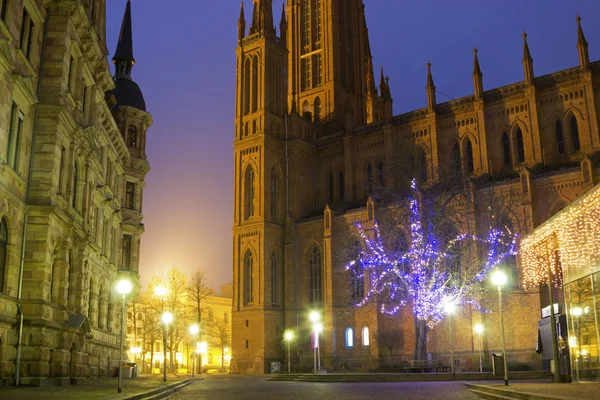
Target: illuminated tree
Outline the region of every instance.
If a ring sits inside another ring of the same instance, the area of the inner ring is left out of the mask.
[[[443,303],[471,304],[480,309],[477,299],[482,287],[482,282],[492,268],[506,258],[516,254],[516,236],[511,233],[509,229],[490,229],[485,238],[467,234],[444,237],[440,234],[439,223],[428,208],[421,205],[416,180],[412,180],[412,191],[409,201],[408,222],[410,239],[407,247],[399,246],[392,249],[387,248],[378,224],[375,220],[372,229],[367,229],[359,222],[355,224],[363,245],[357,258],[352,260],[346,267],[354,277],[367,283],[364,297],[355,306],[362,306],[372,302],[379,304],[381,312],[388,314],[396,314],[401,308],[410,306],[415,318],[416,339],[414,359],[424,359],[426,354],[427,333],[444,318]]]

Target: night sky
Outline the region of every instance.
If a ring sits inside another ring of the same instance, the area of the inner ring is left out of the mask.
[[[135,67],[132,76],[143,90],[148,108],[155,122],[148,132],[147,151],[152,170],[148,175],[143,209],[146,232],[143,236],[140,271],[143,283],[174,268],[188,274],[197,269],[206,271],[212,285],[217,286],[232,282],[233,159],[235,75],[235,53],[240,0],[132,0]],[[426,62],[430,59],[439,103],[472,94],[473,47],[478,48],[485,89],[490,89],[523,80],[522,57],[523,50],[522,31],[527,31],[536,76],[578,65],[576,24],[575,17],[579,13],[589,46],[590,57],[593,62],[600,57],[600,25],[596,23],[600,10],[598,0],[504,0],[500,1],[464,0],[426,0],[416,1],[384,0],[364,0],[376,74],[382,65],[390,79],[395,115],[426,106]],[[111,58],[115,48],[126,0],[107,0],[107,44]],[[246,20],[251,20],[251,1],[246,1]],[[274,1],[275,19],[279,22],[280,6]]]

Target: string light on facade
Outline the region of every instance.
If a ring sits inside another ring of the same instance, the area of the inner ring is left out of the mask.
[[[386,250],[379,226],[375,220],[372,230],[367,231],[360,223],[356,223],[357,231],[365,245],[356,259],[347,264],[346,269],[359,279],[368,279],[369,289],[364,297],[355,305],[362,306],[373,301],[380,301],[382,313],[395,314],[403,307],[410,304],[417,319],[425,321],[430,329],[443,319],[446,314],[442,305],[450,302],[454,304],[472,304],[481,309],[471,295],[472,290],[485,279],[489,271],[507,257],[515,255],[517,236],[512,234],[507,230],[490,229],[486,238],[467,234],[459,235],[441,247],[433,233],[424,231],[420,205],[417,199],[417,184],[413,179],[410,203],[410,245],[406,251],[399,250],[391,251]],[[451,266],[456,257],[451,250],[462,242],[475,242],[488,245],[489,249],[487,258],[482,266],[469,276],[458,278],[453,272]]]

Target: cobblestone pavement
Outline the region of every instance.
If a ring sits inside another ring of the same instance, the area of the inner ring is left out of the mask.
[[[461,382],[422,382],[400,383],[317,383],[295,382],[276,382],[266,381],[266,377],[233,376],[224,377],[208,377],[203,381],[197,381],[176,393],[170,400],[192,400],[216,399],[223,400],[276,400],[280,399],[291,400],[319,399],[338,400],[379,399],[426,400],[478,400],[478,396],[471,394]]]

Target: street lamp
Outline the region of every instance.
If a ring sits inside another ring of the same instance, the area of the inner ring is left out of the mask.
[[[292,330],[287,330],[286,332],[285,330],[284,338],[287,343],[287,357],[288,371],[288,375],[291,371],[291,363],[290,356],[291,358],[290,345],[294,337],[294,334]]]
[[[167,370],[166,355],[167,351],[168,331],[168,325],[173,321],[173,315],[169,312],[164,312],[161,317],[161,319],[164,325],[163,344],[163,382],[166,382],[167,376]]]
[[[492,283],[498,288],[499,308],[501,331],[501,338],[503,358],[504,368],[504,378],[505,386],[508,386],[508,378],[507,363],[505,345],[505,337],[503,316],[502,303],[502,288],[505,284],[507,280],[506,274],[500,270],[496,270],[491,276]]]
[[[130,281],[124,279],[117,282],[117,291],[122,297],[122,318],[121,323],[120,346],[119,362],[118,377],[118,393],[122,392],[121,374],[121,370],[123,361],[123,352],[124,330],[124,326],[126,322],[125,307],[125,296],[130,293],[132,289],[132,285]]]
[[[474,327],[475,332],[479,334],[479,372],[483,372],[482,369],[482,334],[484,330],[484,329],[483,325],[477,323]]]
[[[454,302],[450,301],[447,301],[444,305],[444,310],[446,313],[448,317],[449,332],[450,344],[450,349],[451,355],[450,353],[451,373],[455,374],[454,373],[454,367],[453,348],[452,331],[451,316],[455,311],[456,306],[455,306]]]
[[[200,330],[199,326],[195,324],[191,326],[190,326],[189,330],[195,342],[196,337]],[[195,356],[192,356],[192,378],[194,378],[194,376]]]
[[[317,374],[317,352],[319,352],[318,356],[319,360],[318,359],[319,368],[320,370],[320,362],[319,339],[319,333],[322,331],[323,327],[320,321],[321,317],[319,312],[315,311],[311,311],[309,315],[309,319],[312,323],[313,333],[313,361],[314,373]]]

